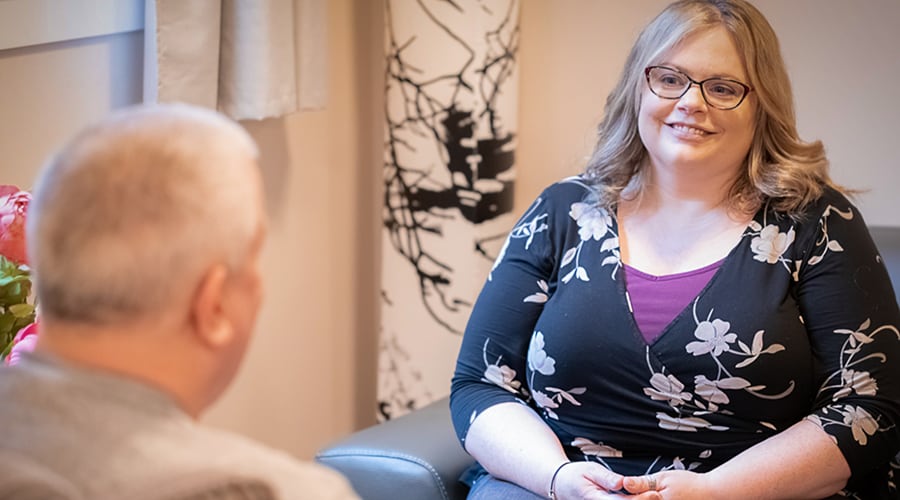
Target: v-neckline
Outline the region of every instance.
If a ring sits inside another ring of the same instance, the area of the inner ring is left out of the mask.
[[[748,244],[745,240],[748,232],[765,207],[761,207],[753,217],[744,227],[738,240],[725,257],[716,262],[721,263],[714,274],[701,290],[672,320],[668,322],[654,339],[648,343],[644,337],[636,321],[630,297],[628,293],[624,277],[625,273],[624,261],[617,272],[622,279],[617,279],[617,291],[620,298],[626,305],[628,310],[628,315],[632,333],[636,336],[641,345],[647,348],[652,349],[680,323],[685,315],[693,316],[693,308],[697,301],[707,295],[712,288],[717,284],[719,277],[731,266],[737,252]],[[617,236],[620,229],[618,219],[614,213],[612,218],[614,231]],[[617,250],[621,251],[620,246],[616,245]]]

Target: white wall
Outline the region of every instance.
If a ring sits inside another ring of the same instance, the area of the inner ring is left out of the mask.
[[[900,115],[900,98],[895,89],[900,79],[900,58],[895,53],[900,44],[900,2],[893,0],[872,0],[849,2],[842,0],[754,0],[781,38],[782,47],[794,85],[801,137],[808,140],[821,139],[825,143],[836,181],[849,187],[868,190],[856,199],[869,224],[900,226],[900,156],[896,131]],[[669,2],[665,0],[644,0],[637,2],[602,0],[576,0],[554,1],[524,0],[522,12],[519,161],[518,207],[524,208],[543,186],[563,176],[579,172],[591,150],[606,97],[622,69],[626,55],[641,28]]]

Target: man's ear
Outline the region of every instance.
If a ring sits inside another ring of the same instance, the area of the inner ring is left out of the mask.
[[[198,285],[191,304],[191,320],[194,331],[202,343],[212,348],[217,348],[228,343],[233,335],[233,329],[224,311],[225,289],[228,272],[224,265],[218,264],[209,268],[203,275]]]

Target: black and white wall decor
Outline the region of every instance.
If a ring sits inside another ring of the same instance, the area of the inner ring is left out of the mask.
[[[471,307],[514,221],[513,198],[518,88],[516,60],[519,36],[519,0],[386,0],[386,85],[383,222],[382,312],[378,385],[379,419],[390,419],[448,394],[455,359]]]

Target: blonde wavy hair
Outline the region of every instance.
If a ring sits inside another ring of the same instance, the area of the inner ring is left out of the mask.
[[[626,189],[639,193],[645,182],[642,173],[648,155],[638,133],[638,115],[644,79],[643,68],[656,64],[681,41],[693,34],[717,27],[724,27],[735,41],[758,101],[754,137],[742,171],[728,193],[729,210],[752,215],[764,202],[794,218],[800,218],[803,208],[819,197],[827,186],[842,190],[829,178],[827,158],[821,141],[805,142],[798,137],[791,85],[775,32],[760,11],[744,0],[681,0],[671,4],[644,28],[631,50],[618,83],[607,98],[604,116],[598,128],[598,142],[585,170],[585,179],[596,188],[599,203],[610,211],[614,209]]]

